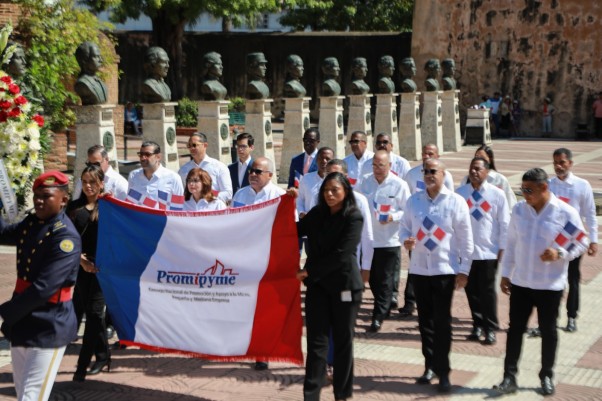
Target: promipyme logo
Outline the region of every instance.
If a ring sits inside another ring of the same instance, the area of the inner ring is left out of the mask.
[[[217,258],[214,265],[208,268],[201,273],[179,272],[159,270],[157,273],[157,282],[163,284],[190,285],[202,288],[211,288],[214,286],[234,285],[236,281],[236,277],[238,273],[234,272],[232,268],[226,268]]]

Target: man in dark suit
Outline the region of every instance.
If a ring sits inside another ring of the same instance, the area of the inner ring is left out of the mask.
[[[308,129],[304,133],[303,140],[304,152],[292,158],[289,171],[288,188],[298,187],[298,182],[303,175],[309,172],[317,171],[316,157],[319,143],[320,143],[320,134],[318,128],[313,127]]]
[[[233,163],[228,166],[232,183],[233,195],[241,188],[249,185],[248,174],[249,176],[249,169],[252,165],[253,161],[251,154],[254,149],[254,139],[252,135],[248,133],[242,133],[237,136],[236,141],[236,146],[238,158],[237,162]]]

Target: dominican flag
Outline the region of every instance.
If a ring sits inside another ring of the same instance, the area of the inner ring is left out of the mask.
[[[558,235],[555,239],[555,243],[562,247],[569,253],[578,243],[585,246],[584,241],[587,237],[585,233],[576,226],[569,221]]]
[[[301,348],[302,323],[299,281],[294,277],[299,267],[298,241],[294,217],[294,201],[292,197],[284,196],[267,202],[242,208],[208,212],[176,212],[144,208],[109,197],[99,200],[98,278],[121,342],[160,352],[174,352],[215,360],[235,361],[242,360],[284,361],[299,364],[304,363]]]
[[[491,210],[491,206],[479,192],[476,189],[472,194],[467,200],[468,205],[470,210],[469,211],[472,217],[479,221],[483,218],[485,214]]]
[[[133,189],[129,189],[126,199],[127,202],[132,203],[138,205],[142,205],[151,208],[156,208],[158,202],[151,198]]]
[[[380,204],[374,201],[373,203],[376,217],[379,222],[387,222],[389,217],[391,206],[391,205]]]
[[[167,210],[182,211],[185,200],[184,196],[158,190],[159,205],[159,209],[163,210]]]
[[[416,235],[417,240],[421,243],[428,249],[431,251],[438,247],[441,242],[445,237],[448,234],[436,224],[435,224],[428,216],[424,218],[422,225],[419,229]]]
[[[301,173],[295,170],[294,173],[294,186],[295,188],[299,188],[301,179],[303,176]]]

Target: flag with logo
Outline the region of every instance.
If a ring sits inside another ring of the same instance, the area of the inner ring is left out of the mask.
[[[476,189],[467,200],[467,203],[469,207],[469,212],[475,220],[480,221],[485,215],[487,213],[491,210],[491,206],[479,192]]]
[[[555,243],[557,244],[568,252],[571,252],[575,246],[580,244],[587,247],[587,238],[586,234],[582,231],[574,224],[569,221],[555,238]]]
[[[161,352],[183,353],[215,360],[248,360],[281,361],[302,364],[301,339],[302,325],[299,281],[294,277],[299,265],[298,241],[294,217],[294,200],[287,195],[261,204],[241,208],[207,212],[178,212],[144,208],[109,197],[99,200],[98,278],[121,342]]]
[[[444,239],[446,237],[447,233],[442,229],[434,222],[427,216],[426,216],[423,221],[421,226],[418,231],[416,235],[418,242],[424,245],[428,249],[432,251],[437,248]]]

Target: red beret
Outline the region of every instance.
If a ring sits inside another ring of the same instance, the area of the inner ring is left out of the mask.
[[[69,183],[69,178],[64,174],[59,171],[55,170],[51,170],[46,172],[42,174],[34,181],[33,186],[33,190],[35,190],[39,187],[60,187],[65,186]]]

